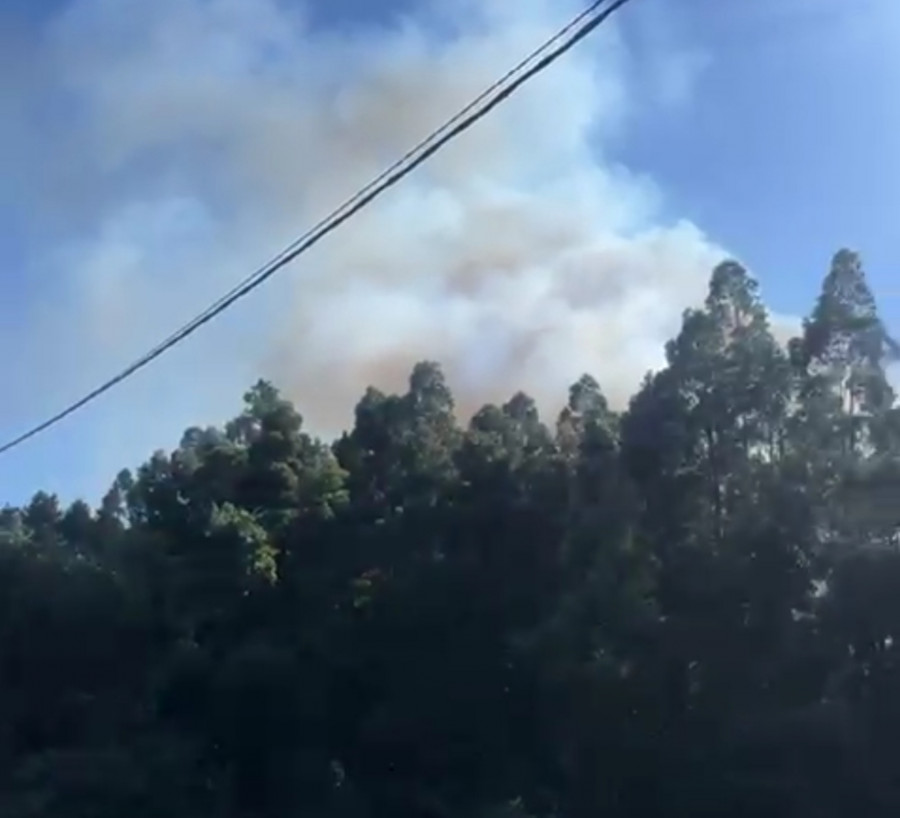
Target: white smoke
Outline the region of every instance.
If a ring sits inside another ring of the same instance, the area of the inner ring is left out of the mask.
[[[441,360],[464,411],[524,388],[551,412],[564,400],[567,386],[585,370],[595,375],[614,402],[623,403],[647,369],[659,364],[663,342],[677,330],[682,309],[702,298],[710,270],[723,254],[691,222],[663,220],[661,195],[650,180],[612,160],[609,146],[626,132],[636,86],[629,77],[632,60],[617,23],[565,57],[430,162],[183,349],[160,361],[154,373],[107,401],[104,418],[130,416],[128,429],[108,421],[93,440],[105,451],[101,466],[111,468],[136,451],[167,444],[186,424],[227,415],[243,386],[259,374],[273,377],[297,402],[313,428],[329,434],[346,424],[366,384],[399,389],[416,359]],[[36,185],[41,205],[78,229],[29,265],[54,279],[65,300],[70,343],[55,351],[55,395],[73,394],[189,317],[354,191],[483,89],[569,17],[578,4],[546,0],[444,0],[386,25],[344,31],[311,29],[301,10],[269,0],[74,0],[47,33],[38,53],[43,89],[65,103],[68,132],[44,158]],[[689,67],[700,68],[696,54],[671,51],[679,81],[654,90],[668,105],[689,95]]]

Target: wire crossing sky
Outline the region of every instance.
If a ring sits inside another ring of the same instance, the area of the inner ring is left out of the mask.
[[[443,125],[268,263],[260,268],[195,318],[120,372],[56,414],[0,446],[0,455],[7,453],[62,421],[142,369],[249,294],[276,273],[320,241],[489,113],[532,78],[544,70],[590,34],[631,0],[616,0],[609,4],[604,0],[597,0]]]

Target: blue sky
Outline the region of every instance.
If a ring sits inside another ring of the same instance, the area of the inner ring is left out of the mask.
[[[261,373],[284,385],[317,430],[339,429],[366,382],[396,386],[411,358],[435,356],[445,362],[465,407],[525,385],[551,410],[571,374],[590,367],[614,397],[626,395],[675,325],[682,306],[700,296],[709,265],[723,253],[735,254],[755,270],[772,310],[789,317],[807,312],[832,252],[844,244],[860,250],[888,321],[900,330],[900,251],[892,224],[900,206],[900,110],[892,90],[900,78],[900,6],[893,0],[632,0],[620,20],[420,178],[286,277],[106,399],[0,460],[0,501],[20,502],[39,488],[95,499],[120,466],[135,465],[156,447],[171,447],[189,423],[220,422],[238,409],[241,390]],[[1,11],[0,220],[0,340],[7,352],[0,435],[6,439],[95,384],[225,290],[491,80],[580,4],[459,0],[384,3],[356,0],[304,4],[241,0],[163,0],[150,6],[127,0],[6,0]]]
[[[893,226],[900,207],[900,112],[896,88],[900,73],[897,45],[900,40],[900,4],[887,0],[792,2],[720,2],[695,0],[673,4],[689,12],[690,39],[712,56],[709,67],[696,82],[689,109],[662,124],[653,113],[645,127],[634,127],[624,148],[625,161],[647,169],[665,189],[679,213],[694,219],[719,241],[748,261],[756,270],[772,303],[785,311],[805,311],[817,283],[817,277],[838,243],[861,251],[876,291],[900,293],[900,249]],[[884,313],[897,320],[900,301],[883,300]]]

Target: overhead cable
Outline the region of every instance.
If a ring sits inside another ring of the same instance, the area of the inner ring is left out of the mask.
[[[523,85],[558,59],[595,30],[630,0],[615,0],[609,4],[604,0],[597,0],[559,31],[440,127],[266,264],[259,268],[197,316],[117,374],[62,410],[0,446],[0,455],[5,454],[65,419],[139,371],[250,293],[300,255],[308,250],[419,166],[508,98]]]

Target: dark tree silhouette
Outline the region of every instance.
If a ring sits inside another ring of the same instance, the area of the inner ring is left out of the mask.
[[[898,347],[886,334],[857,256],[839,252],[801,336],[784,349],[773,339],[755,281],[735,262],[715,268],[704,307],[687,312],[663,369],[648,376],[624,413],[613,411],[592,376],[578,379],[552,429],[524,393],[482,409],[462,427],[439,365],[416,365],[404,395],[366,391],[351,429],[330,447],[305,432],[302,417],[271,383],[260,381],[246,394],[244,411],[222,429],[189,429],[176,450],[119,475],[97,509],[38,493],[26,507],[0,510],[0,815],[10,818],[284,818],[295,815],[355,818],[578,818],[592,816],[896,816],[900,809],[900,415],[884,370]]]

